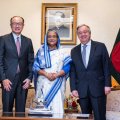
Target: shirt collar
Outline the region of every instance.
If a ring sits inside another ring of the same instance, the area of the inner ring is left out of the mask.
[[[85,45],[89,46],[91,46],[91,40]],[[81,46],[84,46],[84,44],[81,43]]]
[[[16,42],[18,36],[19,38],[21,42],[21,35],[17,36],[15,33],[12,33],[15,41]]]

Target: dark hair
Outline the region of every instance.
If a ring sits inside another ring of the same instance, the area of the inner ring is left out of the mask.
[[[84,26],[86,26],[89,30],[90,35],[91,34],[91,30],[89,26],[85,24],[81,24],[83,25],[79,25],[77,28],[77,32],[78,30],[78,29]]]
[[[61,13],[61,17],[64,18],[65,18],[65,14],[64,13],[60,11],[56,11],[55,14],[57,13]]]
[[[47,34],[48,37],[48,33],[52,31],[56,33],[57,38],[58,38],[58,34],[56,30],[52,29],[48,29]]]
[[[10,24],[12,24],[12,22],[13,18],[18,17],[22,19],[24,25],[24,18],[20,16],[13,16],[10,20]]]

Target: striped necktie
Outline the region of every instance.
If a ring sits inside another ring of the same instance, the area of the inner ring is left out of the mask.
[[[17,37],[16,44],[18,55],[19,57],[20,53],[20,44],[19,37]],[[17,73],[19,73],[20,72],[19,63],[18,64],[17,69]]]
[[[17,37],[16,44],[18,55],[19,57],[20,53],[20,42],[19,37]]]
[[[86,62],[86,49],[87,45],[85,45],[87,44],[83,45],[82,55],[82,59],[85,67],[87,67]]]

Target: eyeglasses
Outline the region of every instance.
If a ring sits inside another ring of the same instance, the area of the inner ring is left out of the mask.
[[[13,22],[12,24],[11,22],[11,25],[16,26],[23,26],[23,23],[17,23]]]

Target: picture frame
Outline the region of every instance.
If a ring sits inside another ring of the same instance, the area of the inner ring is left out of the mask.
[[[66,3],[42,3],[42,12],[41,29],[41,41],[42,45],[44,42],[44,38],[46,33],[47,33],[48,29],[52,29],[56,31],[57,31],[58,34],[60,38],[62,46],[63,45],[76,45],[76,34],[77,18],[77,3],[68,3],[70,4]]]

